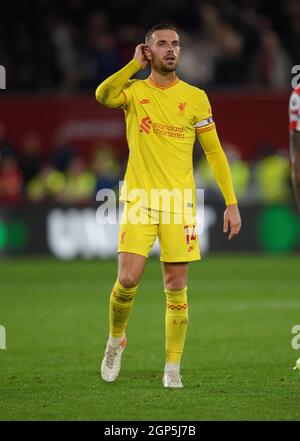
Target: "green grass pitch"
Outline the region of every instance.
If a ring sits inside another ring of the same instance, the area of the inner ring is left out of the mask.
[[[190,322],[182,365],[182,374],[185,388],[181,390],[167,390],[162,387],[161,379],[164,362],[164,299],[160,263],[156,260],[149,260],[136,300],[127,331],[128,344],[123,356],[121,374],[114,384],[106,384],[101,380],[98,371],[105,346],[108,328],[108,300],[116,272],[116,261],[91,261],[59,262],[51,259],[3,260],[0,265],[0,324],[5,326],[7,335],[6,350],[0,350],[0,420],[7,420],[182,420],[300,420],[300,374],[292,370],[300,352],[291,348],[292,327],[300,322],[300,256],[209,255],[200,262],[189,265],[189,300]]]

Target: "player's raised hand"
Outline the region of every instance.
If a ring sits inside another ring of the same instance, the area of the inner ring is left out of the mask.
[[[230,240],[235,236],[239,234],[241,227],[241,219],[239,211],[237,204],[232,204],[234,205],[228,205],[224,213],[224,225],[223,230],[226,234],[229,229],[229,233],[228,240]]]
[[[145,52],[145,48],[147,48],[147,45],[142,43],[138,45],[137,44],[135,51],[134,58],[137,59],[142,66],[142,70],[143,69],[147,66],[149,61],[148,60],[146,57]]]

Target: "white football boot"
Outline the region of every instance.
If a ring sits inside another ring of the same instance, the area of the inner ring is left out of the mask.
[[[104,381],[109,382],[113,382],[118,376],[120,371],[121,365],[121,358],[126,345],[126,335],[123,341],[119,347],[111,346],[108,341],[107,344],[103,360],[101,366],[101,376]]]
[[[181,380],[181,375],[175,370],[170,369],[166,369],[164,372],[163,377],[163,386],[166,388],[182,388],[184,387]]]

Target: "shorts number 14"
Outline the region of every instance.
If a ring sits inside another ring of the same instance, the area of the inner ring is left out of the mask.
[[[196,238],[196,226],[194,225],[190,226],[186,225],[184,227],[186,240],[186,244],[190,244],[190,242],[195,240]]]

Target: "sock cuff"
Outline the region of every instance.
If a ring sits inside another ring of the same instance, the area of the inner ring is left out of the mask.
[[[139,285],[133,286],[135,287],[127,288],[123,287],[117,279],[114,286],[114,289],[118,294],[123,295],[133,295],[137,290]]]

